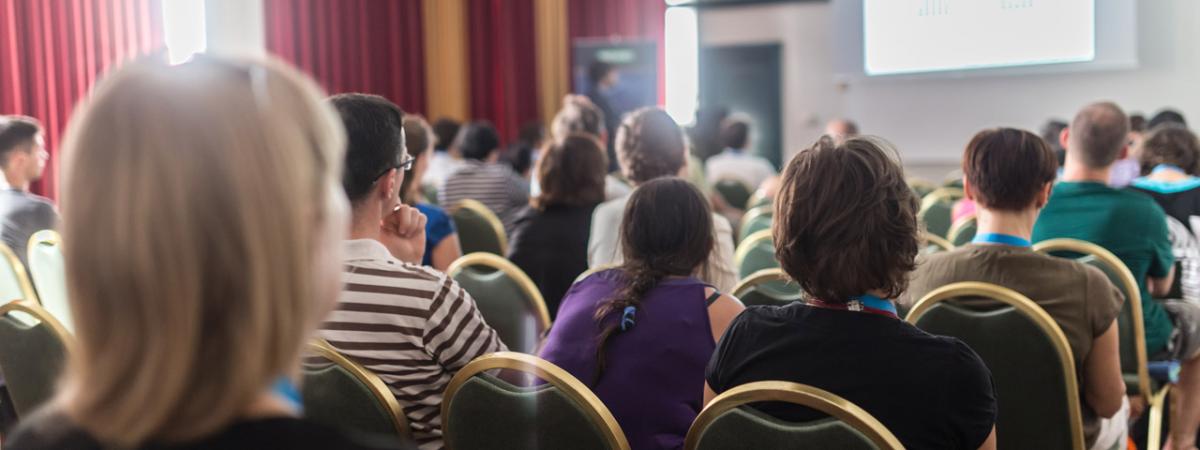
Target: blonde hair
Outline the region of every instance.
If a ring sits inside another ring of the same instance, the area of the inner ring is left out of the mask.
[[[106,78],[73,120],[64,144],[63,234],[67,278],[78,343],[68,362],[63,388],[56,401],[72,420],[105,444],[132,448],[148,441],[167,442],[192,439],[216,432],[242,415],[276,378],[297,368],[301,346],[327,310],[318,281],[324,229],[339,225],[339,183],[345,139],[339,123],[313,83],[283,64],[205,58],[175,67],[148,60],[131,63]]]

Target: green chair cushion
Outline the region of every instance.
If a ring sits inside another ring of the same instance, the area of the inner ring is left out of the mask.
[[[0,372],[8,386],[9,394],[16,412],[20,416],[27,414],[43,404],[52,397],[66,356],[65,345],[47,325],[17,311],[0,317]]]
[[[759,231],[770,229],[772,224],[772,216],[768,214],[769,215],[760,215],[751,219],[744,224],[743,229],[739,230],[738,237],[740,242],[752,234]]]
[[[323,364],[306,363],[304,368],[302,394],[305,416],[313,421],[336,428],[380,435],[394,435],[398,433],[395,423],[385,405],[378,400],[369,387],[344,368],[327,361]]]
[[[958,235],[953,236],[952,244],[956,246],[962,246],[971,242],[975,236],[977,231],[977,222],[973,220],[961,228]]]
[[[533,303],[517,283],[503,272],[483,266],[466,266],[454,275],[455,281],[473,297],[480,312],[487,324],[497,331],[500,338],[511,351],[527,353],[535,352],[541,337],[538,322],[538,312],[534,310]]]
[[[531,387],[519,387],[484,373],[474,376],[465,382],[445,407],[449,409],[444,437],[447,448],[483,450],[552,449],[605,450],[604,436],[590,420],[583,410],[558,389],[550,385]]]
[[[738,297],[745,306],[760,305],[766,305],[775,306],[784,305],[796,301],[803,301],[804,295],[797,285],[788,283],[784,281],[769,281],[755,286],[748,291],[743,293]]]
[[[738,269],[739,278],[745,278],[752,274],[761,270],[781,267],[775,256],[775,249],[772,242],[768,240],[765,240],[760,242],[747,252]]]
[[[463,255],[478,252],[485,252],[504,256],[503,244],[489,220],[484,216],[466,208],[458,208],[451,214],[457,231]]]
[[[947,237],[949,230],[952,225],[952,212],[953,204],[947,201],[933,202],[926,210],[922,211],[920,219],[925,225],[928,232],[943,238]]]
[[[852,450],[873,450],[877,448],[866,436],[845,423],[833,418],[801,423],[791,423],[774,418],[750,407],[743,407],[730,410],[714,420],[700,437],[697,450],[785,449],[798,449],[802,448]]]
[[[727,204],[734,208],[741,209],[745,207],[753,193],[751,189],[741,182],[733,180],[720,180],[714,184],[713,188],[722,198]]]

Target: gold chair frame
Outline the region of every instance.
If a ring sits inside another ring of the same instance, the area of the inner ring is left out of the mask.
[[[1073,447],[1077,450],[1084,450],[1084,440],[1078,382],[1074,365],[1074,357],[1067,338],[1055,321],[1045,310],[1028,298],[1013,290],[993,284],[978,282],[959,282],[940,287],[931,292],[916,303],[905,319],[908,323],[915,325],[922,316],[937,304],[961,297],[981,297],[1000,302],[1015,309],[1030,319],[1046,334],[1059,356],[1066,384],[1066,397]]]
[[[964,189],[953,187],[939,187],[923,197],[921,203],[921,211],[925,210],[930,204],[945,200],[952,202],[956,201],[965,197]]]
[[[9,263],[13,270],[13,274],[16,278],[20,289],[24,298],[21,300],[29,300],[40,305],[40,300],[36,294],[29,276],[28,271],[15,252],[5,244],[0,243],[0,253]],[[6,301],[15,299],[0,299]]]
[[[827,391],[803,384],[781,381],[758,381],[737,386],[717,396],[700,413],[691,426],[686,436],[684,448],[688,450],[696,449],[705,430],[719,417],[730,410],[749,404],[768,401],[793,403],[816,410],[833,417],[849,425],[861,433],[882,450],[903,450],[903,445],[884,425],[862,408],[843,398]]]
[[[927,231],[922,231],[921,234],[922,239],[928,244],[932,244],[941,248],[945,251],[953,251],[956,247],[953,243],[945,238],[936,235]]]
[[[759,206],[747,210],[743,215],[739,222],[738,232],[739,237],[750,221],[765,215],[773,215],[773,208],[770,206]]]
[[[586,406],[581,408],[589,419],[604,436],[605,443],[612,449],[621,450],[629,450],[630,446],[616,419],[598,397],[581,382],[569,373],[557,366],[536,356],[513,352],[498,352],[478,357],[458,371],[448,384],[443,399],[441,418],[444,433],[450,424],[448,420],[453,398],[464,383],[479,373],[495,369],[513,370],[533,375],[555,387],[576,404]]]
[[[546,303],[537,286],[522,270],[511,262],[497,255],[485,252],[475,252],[461,257],[450,264],[446,272],[452,278],[465,268],[471,266],[485,266],[499,271],[503,273],[516,283],[518,287],[533,304],[531,305],[536,313],[540,333],[544,333],[550,328],[551,322]]]
[[[946,240],[952,244],[958,240],[960,233],[963,233],[965,228],[973,223],[978,225],[977,217],[976,214],[972,213],[952,222],[952,224],[947,234]]]
[[[65,350],[65,355],[68,356],[73,352],[75,345],[74,336],[61,323],[35,301],[31,300],[22,300],[18,301],[13,301],[0,305],[0,317],[6,316],[11,312],[20,312],[31,316],[46,325],[51,332],[63,343]]]
[[[404,437],[411,437],[411,433],[407,418],[395,396],[383,381],[375,374],[361,365],[351,360],[339,352],[324,339],[315,339],[307,345],[310,352],[327,360],[347,371],[361,383],[367,386],[376,399],[384,408],[391,417],[394,426],[398,435]]]
[[[464,199],[459,202],[450,209],[449,213],[452,219],[454,214],[460,209],[467,209],[483,217],[489,224],[498,238],[500,245],[500,253],[506,256],[508,247],[508,238],[503,224],[495,213],[483,204],[475,200],[469,199]]]
[[[768,268],[753,273],[739,282],[730,294],[731,295],[738,298],[756,286],[767,282],[778,281],[791,282],[790,277],[780,268]]]
[[[767,198],[764,191],[760,189],[761,190],[755,190],[749,198],[747,202],[744,206],[744,209],[748,211],[757,207],[754,206],[758,202],[766,198]],[[773,208],[773,199],[771,204],[761,206],[769,209]]]
[[[906,184],[911,188],[915,190],[918,188],[925,188],[931,193],[941,187],[937,184],[931,181],[921,178],[915,177],[911,177],[906,180]]]
[[[748,254],[756,245],[762,241],[770,241],[773,239],[772,230],[761,230],[746,237],[737,247],[735,251],[735,266],[739,272],[744,260]]]
[[[1107,266],[1117,274],[1121,284],[1120,289],[1129,296],[1126,300],[1130,307],[1132,325],[1135,343],[1135,352],[1137,360],[1137,374],[1139,394],[1147,399],[1150,411],[1147,444],[1147,448],[1158,448],[1161,441],[1161,428],[1166,395],[1171,387],[1167,383],[1156,393],[1151,391],[1145,337],[1140,291],[1136,279],[1126,265],[1115,254],[1096,244],[1081,240],[1066,238],[1056,238],[1034,244],[1033,250],[1048,255],[1054,252],[1068,252],[1091,256],[1101,263]]]

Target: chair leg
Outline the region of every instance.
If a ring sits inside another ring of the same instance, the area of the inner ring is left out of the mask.
[[[1150,413],[1147,434],[1147,450],[1161,450],[1161,434],[1165,401],[1167,395],[1170,389],[1170,384],[1164,386],[1161,390],[1151,396],[1149,400]]]

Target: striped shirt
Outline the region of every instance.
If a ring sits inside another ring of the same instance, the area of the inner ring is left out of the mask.
[[[496,163],[486,163],[474,160],[464,160],[463,165],[455,172],[448,177],[438,191],[439,204],[449,208],[466,199],[476,200],[489,208],[502,222],[507,234],[512,234],[514,224],[520,210],[528,204],[530,188],[528,182],[515,173],[508,165]]]
[[[414,437],[422,450],[443,448],[440,417],[443,391],[457,370],[481,355],[506,350],[495,331],[485,323],[472,298],[447,275],[425,267],[408,264],[395,259],[382,244],[374,240],[363,239],[345,241],[345,285],[336,308],[322,326],[319,335],[346,356],[375,373],[387,384],[403,408]]]

